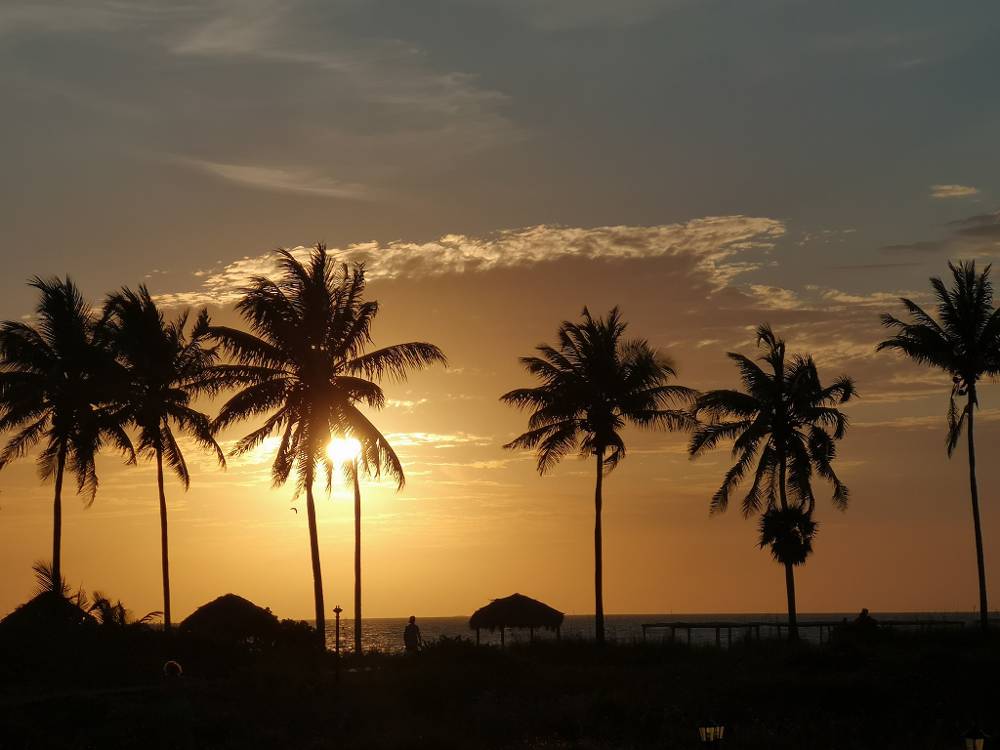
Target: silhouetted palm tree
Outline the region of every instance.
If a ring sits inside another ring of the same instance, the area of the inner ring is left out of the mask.
[[[137,291],[125,288],[106,298],[102,330],[126,374],[126,387],[119,396],[123,421],[138,431],[137,452],[156,463],[160,519],[164,628],[169,631],[171,627],[167,508],[164,486],[164,458],[186,490],[191,482],[187,465],[175,433],[187,434],[200,446],[214,452],[220,464],[225,465],[225,456],[213,437],[210,417],[192,407],[196,396],[212,390],[212,368],[217,358],[215,349],[208,346],[209,322],[207,311],[201,311],[189,334],[187,330],[188,314],[184,313],[173,321],[167,322],[144,285]]]
[[[355,535],[354,564],[354,648],[356,653],[362,653],[362,576],[361,553],[361,495],[359,477],[361,472],[369,473],[369,469],[360,458],[355,458],[344,466],[345,474],[353,489],[354,505],[354,529]],[[386,441],[387,451],[392,453],[393,458],[387,461],[382,468],[389,476],[397,481],[397,489],[404,487],[405,479],[401,464],[390,445]]]
[[[385,438],[359,409],[359,404],[378,409],[385,405],[382,389],[368,378],[403,377],[409,369],[445,359],[437,347],[423,343],[410,343],[363,353],[371,342],[370,327],[379,305],[362,300],[365,287],[363,267],[337,266],[320,243],[303,264],[286,250],[279,251],[280,279],[257,278],[244,290],[237,308],[252,330],[248,333],[224,326],[210,329],[235,362],[217,367],[217,386],[237,385],[243,388],[223,406],[214,424],[221,429],[243,419],[266,416],[264,424],[237,442],[233,452],[239,454],[252,450],[273,434],[281,436],[271,474],[275,485],[282,485],[296,468],[299,490],[305,490],[312,562],[317,631],[321,644],[325,643],[325,614],[313,489],[317,463],[333,471],[325,449],[333,435],[357,438],[361,447],[360,461],[376,473],[384,468],[402,484],[403,466]]]
[[[978,404],[977,382],[984,377],[1000,375],[1000,310],[994,308],[989,265],[978,275],[974,262],[962,262],[957,265],[949,264],[954,284],[949,290],[939,277],[929,279],[936,299],[937,319],[911,300],[900,299],[911,320],[906,322],[887,314],[882,316],[882,325],[895,331],[894,336],[878,344],[878,350],[895,350],[922,364],[937,368],[951,375],[953,381],[948,416],[947,452],[950,457],[959,441],[964,424],[968,423],[967,440],[970,486],[978,571],[981,627],[988,629],[988,606],[977,480],[974,431],[974,414]],[[959,410],[955,397],[965,397],[965,405]]]
[[[761,361],[769,366],[766,370],[744,355],[728,353],[740,372],[744,391],[714,390],[698,396],[694,414],[711,418],[696,429],[688,450],[695,457],[724,440],[732,440],[735,463],[727,472],[723,484],[710,501],[712,513],[726,510],[730,495],[756,463],[754,478],[742,504],[744,518],[759,512],[759,547],[769,547],[774,558],[785,567],[790,639],[798,638],[793,567],[804,563],[811,551],[817,525],[813,518],[815,500],[811,484],[814,473],[833,484],[833,505],[844,510],[850,494],[831,467],[836,455],[836,441],[843,438],[849,420],[837,407],[857,394],[852,379],[843,376],[827,387],[822,386],[812,357],[787,357],[785,344],[766,324],[757,329],[757,345],[766,348]]]
[[[529,420],[529,430],[503,447],[510,449],[536,449],[538,473],[544,474],[573,450],[583,458],[594,457],[596,464],[594,551],[595,563],[595,632],[597,643],[604,643],[602,533],[603,477],[625,457],[626,449],[621,432],[627,423],[646,428],[686,429],[692,422],[686,411],[668,408],[689,402],[695,392],[667,382],[676,375],[672,362],[643,339],[623,339],[626,326],[616,306],[604,319],[594,319],[584,307],[581,324],[565,321],[559,326],[557,347],[541,345],[536,348],[540,355],[520,358],[527,371],[541,380],[541,386],[513,390],[500,397],[502,401],[518,408],[533,410]]]
[[[41,293],[34,324],[12,320],[0,324],[0,432],[16,431],[0,454],[0,469],[44,441],[36,462],[43,480],[54,478],[52,580],[61,581],[62,490],[64,474],[67,469],[76,477],[78,493],[83,494],[89,507],[99,489],[94,457],[108,440],[134,461],[132,446],[113,409],[107,408],[121,380],[111,356],[95,339],[95,321],[90,307],[70,279],[35,279],[28,283]]]
[[[96,590],[91,596],[91,602],[85,609],[90,616],[100,625],[108,629],[118,629],[133,628],[139,626],[145,626],[159,618],[164,614],[158,611],[151,611],[139,618],[135,618],[132,612],[119,600],[112,601],[110,597]]]
[[[405,380],[410,371],[436,363],[447,364],[444,355],[436,346],[423,342],[414,342],[381,348],[366,353],[367,345],[373,343],[368,330],[378,311],[378,302],[362,300],[365,287],[363,268],[358,268],[352,276],[351,283],[361,282],[357,293],[350,295],[357,307],[355,314],[357,319],[366,321],[362,330],[353,331],[343,353],[345,370],[379,381],[387,377],[397,382]],[[356,653],[362,653],[362,577],[361,554],[361,504],[360,475],[379,477],[384,472],[397,483],[397,490],[405,485],[405,477],[401,463],[387,440],[379,434],[384,450],[365,451],[365,439],[362,435],[358,440],[362,451],[344,464],[345,475],[353,487],[355,544],[354,567],[354,647]]]

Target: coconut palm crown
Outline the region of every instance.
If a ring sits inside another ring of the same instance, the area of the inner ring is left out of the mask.
[[[54,479],[52,580],[61,581],[62,491],[64,474],[67,470],[75,477],[77,489],[89,507],[99,490],[95,456],[107,443],[122,451],[130,462],[134,461],[134,450],[113,405],[116,390],[121,384],[121,374],[111,355],[95,335],[97,324],[91,308],[71,279],[43,279],[36,277],[28,283],[41,293],[33,321],[6,321],[0,325],[0,433],[14,432],[0,453],[0,470],[41,443],[37,464],[42,480]]]
[[[126,287],[106,298],[101,332],[125,372],[126,387],[119,395],[121,419],[137,431],[136,449],[140,455],[156,463],[161,525],[161,559],[164,605],[163,609],[164,627],[170,630],[171,619],[167,511],[164,483],[164,461],[186,490],[191,482],[188,465],[177,438],[180,434],[189,436],[197,445],[212,452],[221,465],[225,465],[225,456],[213,436],[211,419],[193,406],[196,397],[213,391],[212,369],[217,359],[216,348],[209,346],[209,317],[205,309],[199,314],[193,326],[188,330],[189,316],[186,312],[167,322],[146,287],[142,285],[137,292]]]
[[[898,351],[918,363],[938,369],[951,376],[952,383],[947,420],[946,446],[948,455],[952,455],[965,428],[967,440],[970,487],[978,570],[981,628],[988,628],[988,608],[976,464],[974,425],[975,410],[979,407],[978,384],[985,377],[994,377],[1000,374],[1000,309],[994,309],[990,265],[977,274],[975,262],[949,263],[953,283],[949,289],[941,278],[930,278],[936,306],[936,317],[911,300],[904,298],[900,300],[910,319],[905,320],[886,314],[882,316],[882,324],[894,334],[878,345],[878,350]]]
[[[744,390],[714,390],[699,395],[693,412],[703,421],[693,434],[689,449],[692,456],[699,456],[724,441],[732,441],[732,455],[736,461],[711,499],[710,512],[724,512],[736,487],[752,472],[753,478],[741,504],[744,517],[760,514],[759,545],[770,549],[774,558],[785,566],[790,630],[790,637],[797,638],[793,566],[803,564],[810,553],[817,525],[812,517],[815,505],[813,479],[817,476],[831,483],[833,505],[842,510],[848,506],[849,490],[833,470],[837,442],[844,437],[849,419],[837,408],[857,394],[852,379],[843,376],[824,388],[812,357],[787,356],[785,343],[766,324],[757,329],[757,345],[766,351],[759,363],[739,353],[728,353],[739,371]]]
[[[386,399],[377,379],[404,379],[411,369],[446,360],[438,347],[421,341],[369,350],[371,325],[379,309],[378,302],[363,299],[366,285],[363,266],[337,265],[320,243],[302,260],[288,250],[278,250],[279,278],[257,277],[243,291],[236,308],[250,327],[249,332],[223,326],[212,326],[211,333],[233,360],[216,368],[215,388],[235,386],[241,389],[224,404],[213,424],[218,430],[247,419],[263,419],[263,424],[238,441],[232,452],[238,455],[255,449],[273,435],[279,439],[272,469],[273,484],[280,487],[296,470],[298,491],[305,491],[312,563],[317,632],[321,644],[325,636],[325,618],[313,489],[317,466],[324,467],[328,477],[334,468],[325,450],[332,436],[351,436],[359,441],[361,469],[377,477],[386,472],[402,488],[405,478],[402,463],[386,439],[360,408],[382,408]]]
[[[531,409],[527,431],[504,446],[508,449],[536,450],[538,472],[544,475],[571,452],[595,460],[597,476],[595,494],[595,595],[596,637],[599,643],[604,641],[602,546],[603,477],[623,460],[627,450],[622,431],[627,424],[645,428],[684,429],[693,424],[689,414],[678,406],[689,404],[695,393],[690,389],[667,382],[677,375],[672,362],[643,339],[624,339],[626,324],[616,306],[605,318],[596,318],[584,307],[580,324],[564,320],[557,331],[558,345],[538,345],[538,356],[523,357],[520,361],[527,371],[542,382],[536,387],[515,389],[501,396],[502,401],[520,409]]]

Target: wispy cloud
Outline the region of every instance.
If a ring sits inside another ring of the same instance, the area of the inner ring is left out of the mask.
[[[386,407],[401,410],[407,413],[411,412],[418,407],[429,403],[429,398],[420,398],[418,399],[387,399],[386,403]]]
[[[373,197],[370,189],[357,183],[337,181],[309,169],[293,167],[281,167],[239,164],[230,164],[183,157],[174,157],[171,162],[232,182],[252,188],[282,192],[287,192],[321,197],[345,199],[369,199]]]
[[[166,4],[157,4],[143,0],[125,3],[114,0],[74,0],[70,2],[55,0],[7,0],[0,7],[0,33],[22,31],[52,33],[111,32],[143,25],[159,23],[168,18],[184,11],[180,4],[176,7]]]
[[[1000,210],[989,213],[982,213],[949,222],[947,226],[951,233],[942,239],[924,240],[883,246],[881,250],[886,253],[916,255],[945,255],[973,258],[994,255],[1000,250]]]
[[[761,306],[774,310],[793,310],[803,307],[803,301],[795,291],[775,286],[760,284],[753,284],[748,287],[749,292],[760,302]]]
[[[365,263],[371,279],[485,272],[494,269],[519,267],[568,258],[596,260],[621,260],[676,256],[689,256],[715,288],[722,288],[736,276],[759,267],[761,263],[739,257],[750,250],[767,251],[785,234],[785,225],[777,219],[736,215],[695,219],[684,223],[645,227],[623,226],[585,228],[544,225],[504,231],[482,237],[452,234],[424,243],[399,241],[382,244],[377,242],[357,243],[334,251],[344,260]],[[215,270],[198,272],[202,288],[160,295],[162,303],[183,305],[222,304],[232,302],[251,278],[276,272],[276,254],[266,253],[240,259]],[[296,247],[292,252],[298,257],[305,257],[309,251],[307,247]]]
[[[912,299],[920,299],[924,293],[913,291],[881,292],[875,292],[864,294],[850,293],[835,289],[822,289],[821,294],[822,298],[827,301],[845,305],[881,308],[892,306],[898,303],[901,297]]]
[[[954,228],[960,237],[972,239],[1000,239],[1000,211],[976,215],[952,222],[948,225]]]
[[[175,69],[179,62],[197,75],[179,92],[167,84],[133,90],[127,96],[110,86],[81,89],[79,80],[63,86],[65,96],[108,113],[133,109],[140,113],[171,111],[170,120],[177,124],[175,146],[152,145],[146,153],[155,154],[157,148],[182,155],[177,161],[199,171],[243,186],[327,197],[368,198],[370,184],[393,185],[401,173],[428,175],[460,159],[526,136],[505,112],[508,94],[487,85],[467,70],[441,66],[418,44],[374,33],[354,33],[341,21],[353,12],[346,0],[330,3],[299,0],[197,0],[190,2],[95,0],[6,0],[0,3],[0,34],[86,35],[105,34],[143,51],[136,64]],[[47,71],[30,86],[49,90],[54,86]],[[190,132],[195,132],[199,151],[189,151]],[[305,168],[322,159],[323,169]],[[247,75],[232,75],[238,64]]]
[[[495,441],[492,437],[482,436],[461,432],[450,434],[443,434],[423,432],[397,432],[386,435],[388,442],[396,448],[412,447],[450,448],[459,445],[488,446],[494,445]]]
[[[344,117],[326,118],[338,122],[337,126],[312,124],[308,135],[322,150],[365,154],[368,171],[375,160],[439,157],[442,149],[452,158],[523,137],[521,132],[499,109],[507,100],[505,93],[480,85],[477,77],[461,70],[441,70],[430,65],[423,50],[399,39],[349,35],[337,32],[335,3],[326,7],[331,23],[318,26],[315,21],[316,8],[285,0],[219,0],[211,12],[165,36],[167,48],[172,55],[225,62],[240,61],[311,70],[324,84],[324,93],[337,93],[337,114],[353,101],[367,105],[368,117],[353,129]],[[317,115],[330,109],[321,102],[316,102]],[[371,127],[372,119],[380,122],[375,133]]]
[[[936,184],[930,186],[930,194],[932,198],[939,199],[965,198],[978,195],[980,191],[976,187],[957,184]]]
[[[930,254],[937,253],[947,244],[943,241],[934,240],[932,241],[917,241],[906,243],[900,243],[885,245],[881,248],[882,252],[893,254]]]
[[[904,416],[890,419],[878,420],[865,420],[852,422],[852,426],[864,428],[889,428],[909,430],[939,429],[943,432],[946,427],[946,420],[941,415],[926,415],[924,416]],[[982,421],[991,422],[1000,421],[1000,409],[984,409],[977,412],[976,418]]]
[[[688,4],[691,0],[618,0],[611,2],[599,0],[468,0],[475,4],[496,6],[511,14],[524,19],[532,26],[543,31],[558,31],[588,27],[629,26],[647,21],[668,10]]]

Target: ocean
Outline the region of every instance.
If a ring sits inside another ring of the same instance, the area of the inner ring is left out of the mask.
[[[783,614],[684,614],[605,615],[605,627],[608,640],[623,643],[641,642],[643,638],[642,624],[662,622],[765,623],[761,628],[761,638],[777,637],[777,625],[787,625],[787,616]],[[365,651],[374,650],[389,653],[403,651],[402,633],[408,618],[365,618],[362,623],[362,644]],[[417,623],[424,641],[432,641],[442,637],[475,639],[475,631],[468,628],[468,616],[418,618]],[[877,621],[887,623],[911,621],[947,621],[969,627],[977,623],[977,614],[971,613],[876,613],[871,614]],[[563,639],[590,640],[594,638],[594,617],[590,615],[566,615],[560,635]],[[798,614],[799,626],[812,622],[852,621],[858,613],[828,613]],[[353,650],[353,619],[342,618],[340,626],[340,644],[343,651]],[[698,645],[715,644],[716,634],[714,629],[691,629],[691,643]],[[529,638],[529,631],[507,630],[506,643],[526,642]],[[820,629],[813,627],[803,627],[800,632],[802,639],[816,642],[820,640]],[[332,618],[327,621],[327,644],[332,651],[335,647],[335,623]],[[480,641],[485,644],[500,644],[500,634],[483,630]],[[648,632],[649,641],[669,639],[669,629]],[[554,638],[556,634],[538,629],[535,633],[536,640]],[[733,629],[732,634],[733,643],[745,637],[745,631]],[[676,636],[679,642],[688,642],[687,631],[679,631]],[[727,642],[727,633],[724,625],[721,636],[724,647]],[[915,625],[900,625],[896,627],[914,629]]]

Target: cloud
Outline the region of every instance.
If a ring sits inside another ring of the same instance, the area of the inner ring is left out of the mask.
[[[994,255],[1000,248],[1000,210],[991,213],[977,214],[953,221],[946,224],[952,233],[943,239],[887,245],[880,249],[887,253],[920,255],[940,254],[955,257],[973,258]]]
[[[183,157],[175,157],[172,162],[195,170],[207,173],[224,180],[253,188],[281,192],[288,192],[323,197],[345,199],[372,199],[372,192],[366,187],[357,183],[339,182],[308,169],[292,167],[274,167],[254,165],[229,164]]]
[[[904,268],[911,268],[920,266],[920,262],[906,261],[900,262],[870,263],[847,264],[828,266],[832,270],[856,271],[861,270],[882,270]],[[893,246],[886,246],[884,249]]]
[[[1000,211],[992,213],[976,215],[952,222],[948,225],[956,228],[957,234],[963,237],[977,239],[984,238],[989,239],[1000,238]]]
[[[544,262],[570,258],[597,260],[623,260],[673,256],[690,256],[715,289],[720,289],[740,274],[759,267],[761,263],[738,258],[746,251],[769,251],[785,232],[785,225],[779,220],[738,215],[695,219],[684,223],[645,227],[627,226],[580,228],[544,225],[498,232],[484,237],[452,234],[424,243],[398,241],[382,244],[375,242],[357,243],[342,249],[330,249],[344,261],[365,262],[369,278],[374,279],[485,272],[494,269],[522,267]],[[163,294],[158,297],[163,304],[189,305],[226,304],[236,300],[240,289],[256,276],[274,274],[277,268],[275,253],[265,253],[231,262],[220,269],[195,273],[202,280],[200,289]],[[291,251],[299,258],[306,257],[310,249],[300,246]]]
[[[113,0],[74,0],[70,2],[61,2],[57,0],[7,0],[0,7],[0,33],[26,32],[58,33],[113,32],[142,25],[157,24],[177,13],[178,8],[139,0],[128,3],[117,2]]]
[[[66,83],[45,68],[31,77],[30,90],[50,91],[109,116],[131,115],[171,122],[167,143],[159,139],[144,147],[147,154],[178,153],[177,162],[235,184],[326,197],[368,198],[368,185],[398,186],[400,174],[430,177],[455,165],[456,160],[525,138],[527,134],[506,115],[507,93],[485,85],[471,72],[445,65],[411,42],[349,27],[362,15],[361,6],[351,9],[352,0],[194,0],[185,2],[97,0],[5,0],[0,3],[0,34],[74,35],[89,43],[94,34],[108,34],[98,42],[130,67],[120,81],[81,76]],[[148,78],[167,68],[175,73],[149,87]],[[146,124],[128,129],[141,139]]]
[[[893,292],[875,292],[867,294],[853,294],[834,289],[823,289],[821,295],[824,300],[841,304],[883,308],[897,304],[902,296],[911,299],[919,299],[922,295],[918,292],[909,291]]]
[[[343,33],[338,16],[344,1],[323,6],[277,0],[226,0],[214,4],[214,11],[166,35],[166,48],[174,55],[228,63],[232,61],[266,63],[277,72],[286,67],[291,75],[302,79],[288,89],[308,91],[311,80],[319,84],[318,94],[338,101],[332,117],[322,118],[323,102],[308,104],[319,118],[337,122],[337,126],[310,124],[309,136],[323,152],[362,153],[368,156],[358,161],[370,172],[374,160],[422,159],[435,163],[443,150],[453,158],[524,137],[522,132],[498,110],[507,100],[505,93],[480,86],[477,77],[464,71],[436,69],[429,64],[424,50],[398,39]],[[366,116],[352,124],[345,114],[354,102],[363,103]],[[318,13],[329,15],[317,23]]]
[[[452,448],[458,445],[491,446],[495,444],[494,438],[460,432],[449,434],[443,434],[423,432],[398,432],[387,434],[386,438],[390,444],[396,448],[413,447]]]
[[[936,184],[930,186],[931,197],[937,199],[963,198],[978,195],[980,191],[975,187],[956,184]]]
[[[885,420],[853,421],[851,427],[870,428],[888,428],[910,430],[925,430],[938,429],[944,432],[946,428],[946,421],[944,417],[939,415],[926,415],[924,416],[904,416]],[[996,422],[1000,421],[1000,409],[982,409],[976,412],[977,421]]]
[[[666,11],[688,4],[689,0],[617,0],[611,3],[604,0],[466,0],[472,4],[494,6],[526,20],[531,26],[543,31],[560,31],[594,27],[630,26],[647,21]]]
[[[854,228],[832,229],[828,228],[825,228],[814,231],[803,231],[797,243],[801,248],[811,244],[821,244],[825,245],[834,244],[843,244],[853,235],[858,231]]]
[[[429,403],[429,399],[425,397],[424,398],[414,399],[386,399],[386,407],[389,408],[399,409],[407,413],[411,412],[418,407],[423,405]]]
[[[794,310],[803,306],[803,302],[795,291],[775,286],[760,284],[751,284],[748,288],[750,293],[758,300],[761,306],[774,310]]]
[[[929,254],[937,252],[947,245],[942,241],[916,241],[916,242],[892,244],[884,246],[880,249],[884,252],[892,254]]]

